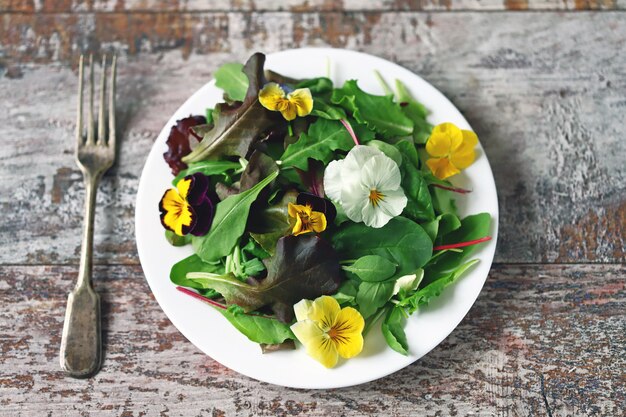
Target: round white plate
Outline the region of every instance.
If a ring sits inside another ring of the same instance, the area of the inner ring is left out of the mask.
[[[357,357],[341,363],[335,369],[326,369],[307,355],[300,345],[296,350],[262,354],[260,348],[237,331],[212,307],[178,291],[169,279],[170,268],[175,263],[193,253],[191,247],[174,248],[166,242],[159,218],[158,203],[165,190],[171,186],[172,175],[162,156],[169,131],[175,121],[191,114],[204,114],[205,108],[212,107],[221,100],[222,92],[211,81],[196,92],[177,110],[160,133],[149,155],[142,174],[138,191],[136,211],[136,237],[140,261],[151,289],[164,312],[185,337],[206,354],[222,364],[240,373],[259,380],[279,385],[298,388],[332,388],[350,386],[367,382],[386,376],[409,365],[426,354],[451,333],[473,305],[488,275],[495,251],[498,220],[498,208],[495,184],[489,163],[480,145],[476,162],[462,174],[452,180],[457,185],[473,189],[472,193],[458,196],[457,202],[461,215],[488,212],[493,217],[491,235],[494,239],[481,247],[473,256],[481,261],[454,285],[446,289],[440,297],[411,316],[405,327],[410,349],[410,356],[404,356],[388,348],[377,325],[367,335],[362,353]],[[266,67],[295,78],[325,76],[329,64],[331,77],[336,86],[341,86],[348,79],[357,79],[360,87],[366,91],[377,94],[384,94],[374,75],[377,69],[391,86],[398,78],[408,87],[413,96],[431,111],[429,121],[434,124],[452,122],[464,129],[470,129],[468,122],[448,99],[420,77],[393,63],[370,55],[346,50],[309,48],[284,51],[267,56]]]

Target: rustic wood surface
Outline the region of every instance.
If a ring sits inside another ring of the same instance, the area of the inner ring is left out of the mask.
[[[182,415],[317,415],[461,415],[575,415],[622,416],[626,407],[626,304],[625,288],[626,195],[626,0],[344,0],[232,1],[96,0],[0,0],[0,209],[0,416],[31,415]],[[291,390],[257,382],[230,371],[199,352],[171,324],[150,293],[138,263],[134,240],[134,201],[142,165],[160,129],[177,107],[206,81],[222,62],[243,60],[253,51],[269,52],[303,46],[332,46],[360,50],[389,59],[414,71],[441,90],[463,112],[480,137],[497,181],[501,218],[496,263],[477,304],[450,337],[418,363],[380,381],[354,388],[324,391]],[[65,378],[58,369],[58,351],[66,296],[77,274],[84,189],[73,155],[77,56],[87,52],[119,54],[120,159],[100,185],[96,223],[96,287],[103,297],[105,365],[96,378],[80,381]]]

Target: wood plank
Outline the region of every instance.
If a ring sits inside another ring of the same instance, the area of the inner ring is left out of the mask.
[[[179,2],[160,0],[99,0],[86,2],[81,0],[0,0],[0,11],[28,13],[92,12],[155,11],[190,12],[207,11],[286,11],[294,13],[329,11],[374,11],[378,12],[401,11],[446,11],[469,10],[478,11],[511,10],[608,10],[626,8],[623,0],[370,0],[366,1],[354,0],[333,1],[329,0],[237,0],[190,0]]]
[[[5,15],[0,21],[0,37],[4,75],[0,80],[0,92],[11,100],[0,100],[0,120],[4,146],[0,147],[0,205],[4,214],[0,219],[0,228],[12,237],[0,241],[0,263],[77,263],[79,249],[83,192],[82,180],[73,160],[76,75],[69,67],[75,65],[79,52],[117,52],[120,56],[121,157],[119,163],[104,180],[99,194],[96,227],[97,263],[137,263],[133,232],[134,201],[143,161],[164,123],[185,99],[210,78],[217,65],[227,61],[243,60],[254,50],[270,52],[293,47],[328,45],[360,50],[395,61],[424,77],[450,98],[466,116],[481,139],[494,170],[499,194],[501,225],[497,262],[625,262],[626,231],[626,142],[622,139],[626,84],[626,14],[609,12],[600,14],[520,13],[466,13],[444,14],[400,13],[370,14],[207,13],[176,16],[161,14]]]
[[[304,414],[314,416],[342,415],[349,416],[380,415],[400,416],[443,415],[621,415],[626,395],[623,376],[625,343],[625,265],[496,266],[492,271],[482,295],[459,327],[437,348],[412,366],[382,380],[352,388],[325,391],[293,390],[257,382],[225,368],[196,350],[170,323],[159,308],[137,266],[98,267],[95,271],[96,287],[103,297],[104,315],[105,364],[101,372],[91,380],[75,380],[63,377],[58,367],[58,352],[66,295],[77,273],[74,267],[0,267],[0,303],[3,307],[0,323],[0,415],[139,415],[226,415],[283,416]]]

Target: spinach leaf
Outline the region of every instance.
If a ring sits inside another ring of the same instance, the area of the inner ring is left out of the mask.
[[[388,345],[394,350],[404,355],[408,355],[408,343],[404,329],[405,319],[402,308],[394,307],[389,310],[381,326],[381,331]]]
[[[412,120],[405,116],[398,104],[393,102],[391,96],[379,96],[366,93],[359,88],[355,80],[351,80],[346,82],[342,88],[333,90],[331,98],[331,102],[339,105],[352,113],[354,118],[360,123],[364,123],[371,129],[380,134],[386,138],[397,136],[406,136],[412,134],[414,124]]]
[[[191,175],[198,172],[208,176],[216,175],[224,173],[230,170],[235,170],[241,168],[241,166],[238,162],[226,161],[200,161],[202,162],[191,163],[187,169],[183,170],[172,180],[172,184],[175,186],[181,179],[188,175]]]
[[[398,265],[396,276],[410,274],[425,265],[432,255],[432,242],[422,227],[407,218],[401,217],[392,218],[383,228],[370,228],[361,223],[344,223],[334,235],[332,239],[335,248],[343,259],[354,259],[366,255],[379,255]]]
[[[385,258],[377,255],[367,255],[358,259],[350,266],[348,266],[342,268],[358,276],[362,281],[371,282],[378,282],[387,280],[395,273],[397,265]]]
[[[243,72],[243,65],[239,63],[226,63],[218,68],[214,75],[216,80],[215,85],[223,90],[230,99],[234,101],[243,101],[246,95],[246,91],[248,90],[248,79]]]
[[[455,201],[452,197],[453,193],[450,191],[439,188],[433,187],[431,196],[434,210],[438,214],[450,214],[457,215],[457,209]]]
[[[438,216],[434,219],[429,222],[421,224],[422,226],[429,235],[434,243],[437,238],[440,243],[442,238],[442,237],[453,231],[458,229],[461,225],[461,222],[457,216],[453,214],[445,213]]]
[[[396,80],[397,101],[403,104],[401,108],[403,112],[408,118],[414,122],[413,139],[417,144],[425,144],[429,137],[433,126],[427,122],[428,111],[425,106],[424,106],[413,98],[406,88],[406,87],[400,80]]]
[[[313,108],[311,114],[318,117],[331,120],[336,120],[347,119],[347,116],[345,112],[341,107],[328,104],[326,101],[320,98],[314,98]]]
[[[371,140],[368,144],[368,146],[372,146],[380,150],[384,154],[391,159],[400,167],[402,164],[403,157],[399,150],[394,146],[388,143],[378,140]]]
[[[172,266],[170,273],[170,278],[171,282],[177,285],[197,289],[204,289],[204,286],[186,278],[186,275],[190,272],[203,272],[215,274],[224,274],[224,267],[221,262],[211,263],[204,262],[198,255],[194,254],[178,262]]]
[[[257,284],[244,283],[236,279],[232,274],[219,276],[214,274],[198,273],[187,273],[187,278],[193,280],[206,288],[212,288],[221,294],[229,304],[237,304],[246,312],[254,311],[268,304],[275,312],[289,313],[289,316],[279,315],[282,321],[289,322],[293,317],[293,305],[303,299],[314,299],[325,294],[333,294],[339,287],[342,275],[337,255],[330,244],[316,236],[309,235],[283,237],[277,243],[275,256],[270,258],[267,277]]]
[[[281,322],[274,318],[258,315],[246,314],[237,309],[228,308],[230,309],[217,309],[229,322],[250,340],[257,343],[270,344],[278,344],[288,340],[296,340],[292,332],[289,325]]]
[[[232,156],[247,157],[252,144],[259,140],[261,134],[269,128],[285,122],[279,112],[273,112],[266,109],[261,105],[258,99],[258,94],[265,81],[263,75],[263,66],[265,59],[264,54],[256,53],[246,63],[243,70],[248,78],[248,88],[244,100],[233,105],[222,103],[217,105],[214,113],[215,119],[213,128],[205,132],[204,136],[200,144],[188,155],[183,158],[183,162],[188,163],[196,162],[208,159],[214,159],[226,156]]]
[[[334,150],[338,150],[348,151],[354,144],[348,132],[340,122],[320,118],[310,126],[308,132],[301,135],[298,141],[288,146],[284,153],[280,158],[283,166],[294,166],[303,170],[307,170],[309,157],[327,164],[333,157]]]
[[[356,299],[357,291],[357,283],[352,280],[345,280],[341,285],[336,293],[331,296],[336,299],[339,304],[354,304]]]
[[[187,235],[181,236],[178,235],[172,231],[166,229],[165,232],[165,237],[168,242],[169,243],[173,246],[177,247],[184,246],[190,243],[191,243],[191,235]]]
[[[358,309],[365,320],[373,314],[381,307],[385,305],[393,295],[394,282],[361,282],[359,285],[356,297],[356,301],[359,307]]]
[[[196,253],[205,261],[209,262],[218,260],[232,252],[233,249],[244,232],[251,204],[255,201],[261,190],[277,177],[278,172],[274,172],[247,191],[227,197],[226,199],[217,204],[213,221],[210,230],[206,235],[199,237],[194,237],[192,241]]]
[[[474,259],[457,267],[449,273],[443,276],[438,278],[434,281],[420,289],[411,295],[398,301],[397,306],[402,307],[406,307],[409,313],[413,313],[422,305],[429,303],[434,298],[439,296],[443,291],[447,287],[458,280],[462,276],[465,271],[480,261],[478,259]]]
[[[429,193],[428,185],[422,173],[418,168],[419,160],[415,144],[402,140],[395,145],[402,153],[402,163],[399,165],[402,179],[401,184],[407,198],[407,205],[403,211],[403,215],[415,221],[429,221],[434,219],[435,215],[430,192]]]

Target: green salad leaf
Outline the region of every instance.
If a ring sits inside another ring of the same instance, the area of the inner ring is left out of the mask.
[[[291,190],[286,192],[278,203],[268,207],[256,213],[251,214],[249,223],[250,235],[262,248],[270,254],[274,255],[277,242],[282,237],[288,235],[291,228],[288,211],[288,205],[296,203],[298,192],[294,190]]]
[[[295,88],[309,88],[312,95],[316,96],[322,94],[331,92],[333,89],[333,82],[329,78],[325,77],[320,77],[316,78],[308,79],[301,81],[295,85]]]
[[[358,305],[358,309],[364,319],[366,319],[375,313],[379,308],[383,306],[389,301],[393,294],[394,285],[393,281],[387,281],[383,282],[361,282],[359,285],[356,297],[356,301]]]
[[[385,258],[377,255],[367,255],[358,259],[350,266],[344,266],[343,269],[357,275],[362,281],[373,282],[385,281],[390,278],[396,272],[397,265]]]
[[[339,120],[343,119],[346,120],[347,116],[345,112],[341,107],[330,104],[323,99],[319,98],[314,99],[312,114],[311,115],[330,120]]]
[[[339,150],[347,151],[353,147],[354,143],[348,132],[341,123],[337,121],[320,118],[310,126],[308,132],[301,135],[298,141],[289,145],[281,157],[282,165],[287,167],[294,166],[303,170],[306,170],[308,166],[308,158],[318,160],[326,164],[333,158],[334,151]]]
[[[272,126],[280,125],[284,120],[279,112],[273,112],[266,109],[261,105],[258,99],[259,90],[265,82],[263,75],[263,66],[265,59],[264,54],[256,53],[246,63],[243,70],[248,79],[249,85],[244,100],[233,105],[222,103],[216,106],[214,114],[214,127],[206,132],[200,144],[189,154],[182,159],[187,164],[208,159],[215,159],[226,156],[233,156],[246,157],[250,150],[251,145],[259,139],[262,133]]]
[[[408,342],[404,331],[405,317],[402,308],[398,307],[392,307],[388,312],[381,326],[381,331],[388,345],[394,350],[404,355],[408,355]]]
[[[257,343],[270,344],[278,344],[288,340],[296,340],[288,324],[283,323],[274,318],[260,315],[246,314],[240,309],[230,308],[226,310],[222,309],[217,309],[229,322],[250,340]]]
[[[216,80],[215,85],[223,90],[230,99],[234,101],[243,101],[246,95],[249,83],[246,74],[243,73],[243,65],[239,63],[226,63],[218,68],[214,75]]]
[[[208,290],[202,285],[186,278],[187,273],[192,272],[205,272],[219,275],[224,273],[224,265],[220,262],[210,263],[204,262],[198,255],[194,254],[173,265],[170,272],[170,278],[171,282],[177,285],[197,289],[205,296],[209,296],[217,294],[212,290]]]
[[[392,96],[379,96],[366,93],[359,88],[356,80],[351,80],[346,82],[342,88],[333,90],[331,98],[331,102],[339,105],[352,113],[354,118],[360,123],[364,123],[371,129],[387,138],[398,136],[404,136],[411,135],[413,131],[414,122],[405,115],[399,105],[393,101]]]
[[[275,171],[250,189],[228,197],[224,200],[217,204],[213,221],[210,230],[206,235],[199,237],[194,237],[192,241],[194,249],[201,259],[207,262],[215,261],[231,253],[244,232],[251,204],[255,201],[261,190],[269,184],[278,176],[278,172]]]
[[[317,236],[309,235],[287,236],[280,239],[276,246],[276,253],[269,263],[267,277],[256,284],[245,283],[235,278],[232,274],[222,275],[210,274],[199,272],[188,273],[187,278],[206,288],[211,288],[218,292],[224,297],[228,304],[237,304],[247,313],[269,305],[274,311],[289,312],[290,316],[281,315],[285,322],[290,322],[293,317],[293,305],[303,299],[314,299],[325,294],[333,294],[339,287],[342,276],[338,258],[331,245]]]
[[[230,171],[236,170],[241,168],[241,163],[229,161],[203,161],[189,164],[188,168],[183,170],[171,181],[174,186],[183,178],[188,175],[191,175],[197,173],[201,173],[207,176],[211,176],[221,174]]]
[[[396,93],[397,101],[402,104],[402,112],[414,123],[414,127],[412,135],[416,144],[425,144],[432,131],[433,126],[427,122],[428,111],[425,106],[414,99],[409,92],[406,87],[400,80],[396,80]]]
[[[397,217],[392,219],[384,226],[378,229],[368,227],[361,223],[344,223],[334,235],[332,239],[335,248],[343,259],[354,259],[367,255],[377,255],[385,258],[397,265],[396,277],[412,273],[426,264],[432,255],[432,241],[420,225],[404,217]]]

